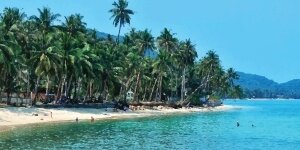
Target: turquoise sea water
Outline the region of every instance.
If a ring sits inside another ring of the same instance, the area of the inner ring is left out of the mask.
[[[241,101],[225,100],[225,104],[241,106],[243,108],[220,112],[199,113],[151,117],[134,119],[97,121],[92,123],[86,121],[78,123],[68,122],[70,123],[47,124],[31,125],[16,129],[8,132],[0,133],[0,149],[84,149],[181,149],[212,149],[216,150],[253,149],[289,150],[300,149],[300,100],[281,100]],[[241,127],[236,127],[236,121],[239,121]]]

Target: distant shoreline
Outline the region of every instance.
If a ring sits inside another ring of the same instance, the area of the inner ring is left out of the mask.
[[[82,108],[53,108],[49,109],[41,108],[24,108],[12,107],[0,108],[0,132],[7,131],[12,129],[17,128],[21,125],[26,125],[40,123],[48,123],[67,122],[71,121],[75,122],[75,120],[78,116],[79,121],[90,121],[92,116],[95,120],[116,119],[138,118],[143,117],[156,116],[174,114],[180,114],[198,112],[206,112],[225,111],[238,108],[235,106],[227,105],[224,105],[216,107],[210,108],[212,107],[205,108],[201,107],[193,108],[187,108],[175,109],[171,108],[159,107],[156,109],[148,109],[133,111],[122,111],[114,112],[113,109],[108,109],[106,112],[106,109]],[[51,116],[51,111],[52,113],[52,119]]]

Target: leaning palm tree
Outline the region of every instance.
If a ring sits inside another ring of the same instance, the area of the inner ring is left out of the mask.
[[[133,10],[127,9],[128,5],[128,2],[125,0],[119,0],[117,4],[117,2],[114,2],[112,5],[115,7],[112,9],[108,11],[112,13],[112,14],[111,18],[115,18],[114,19],[113,23],[116,28],[119,24],[118,38],[117,36],[117,43],[119,43],[119,40],[121,28],[122,26],[124,27],[126,23],[130,24],[130,19],[132,18],[129,16],[134,14]]]

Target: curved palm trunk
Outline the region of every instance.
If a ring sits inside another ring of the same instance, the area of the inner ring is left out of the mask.
[[[211,76],[210,75],[212,70],[212,66],[211,64],[210,69],[208,73],[202,80],[199,86],[190,94],[189,95],[187,98],[182,101],[181,102],[182,105],[183,103],[189,101],[192,97],[199,89],[203,87],[205,89],[207,88],[209,80],[211,79]]]

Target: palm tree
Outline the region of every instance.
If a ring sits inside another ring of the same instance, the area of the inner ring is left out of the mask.
[[[219,80],[223,77],[224,73],[223,69],[221,66],[219,56],[215,53],[216,52],[211,50],[207,52],[205,57],[202,58],[199,63],[195,65],[195,72],[196,76],[200,79],[198,84],[197,88],[195,88],[193,92],[191,92],[187,98],[183,101],[181,102],[182,104],[190,100],[196,92],[200,91],[202,94],[206,95],[210,95],[212,94],[219,89],[220,89],[219,85],[221,80]]]
[[[117,43],[119,43],[120,33],[122,25],[124,27],[126,23],[130,24],[131,17],[129,16],[134,14],[133,10],[127,9],[128,5],[128,2],[125,0],[119,0],[117,4],[117,2],[115,2],[112,4],[114,7],[113,9],[109,10],[110,14],[111,12],[112,14],[111,18],[115,18],[114,19],[113,23],[116,28],[119,24],[119,29],[118,34]]]
[[[2,43],[2,41],[0,41],[0,74],[0,96],[2,101],[2,89],[6,87],[7,89],[8,87],[7,82],[8,84],[9,80],[8,78],[13,76],[12,71],[13,67],[12,64],[11,66],[14,55],[14,54],[11,48]],[[7,101],[8,103],[10,102],[8,101]]]
[[[34,21],[36,26],[39,30],[40,31],[45,35],[54,30],[56,28],[53,25],[54,22],[57,21],[60,16],[60,14],[53,14],[50,9],[50,8],[45,7],[42,9],[38,9],[39,15],[40,16],[31,16],[30,19]]]
[[[35,69],[35,73],[37,76],[35,88],[35,97],[33,103],[34,104],[35,104],[38,92],[38,88],[40,79],[42,76],[46,76],[46,84],[47,82],[46,89],[46,95],[48,95],[49,89],[49,85],[51,76],[57,76],[58,74],[61,62],[61,55],[59,51],[59,46],[56,39],[50,34],[49,33],[46,37],[44,36],[46,39],[42,38],[37,38],[37,40],[35,46],[36,51],[33,52],[33,56],[30,60],[31,63],[32,61],[32,65]],[[39,44],[42,43],[44,44]]]
[[[195,45],[192,44],[189,38],[187,41],[181,42],[178,50],[175,54],[175,58],[176,57],[179,64],[179,66],[182,70],[182,74],[181,91],[181,100],[184,100],[184,97],[186,90],[185,86],[186,82],[186,72],[189,66],[192,66],[196,57],[197,57],[197,53],[195,49]]]
[[[78,50],[84,46],[85,45],[81,43],[85,43],[86,23],[82,21],[83,17],[79,14],[74,14],[76,15],[71,15],[67,17],[65,17],[65,21],[60,28],[61,30],[61,34],[60,32],[61,38],[61,44],[63,52],[63,64],[62,66],[63,72],[60,83],[61,92],[60,94],[64,93],[64,96],[68,96],[70,87],[71,85],[72,78],[74,77],[72,72],[69,72],[69,71],[68,67],[72,68],[74,63],[69,55],[70,51],[74,50],[74,49]],[[56,98],[59,99],[59,96]]]
[[[20,58],[20,46],[19,46],[17,41],[16,40],[18,35],[20,35],[16,32],[19,28],[19,27],[23,22],[24,18],[26,17],[25,13],[19,11],[19,9],[15,8],[4,8],[3,13],[0,18],[1,22],[0,30],[3,35],[0,39],[0,62],[0,69],[2,73],[3,81],[4,81],[2,85],[6,86],[7,100],[8,105],[10,102],[10,94],[12,91],[18,89],[14,87],[14,86],[16,82],[20,69],[18,71],[15,66],[18,61],[16,57]]]
[[[61,55],[61,54],[58,53],[59,46],[58,41],[59,37],[57,33],[55,32],[57,29],[53,24],[55,23],[54,22],[58,20],[59,14],[53,14],[49,8],[44,7],[43,9],[38,9],[39,15],[40,16],[31,16],[30,19],[33,23],[36,28],[36,32],[34,38],[33,36],[34,49],[31,60],[33,61],[33,65],[31,65],[35,67],[35,75],[37,76],[35,84],[35,97],[33,103],[35,105],[37,96],[38,92],[38,88],[40,79],[44,74],[46,77],[46,95],[48,95],[49,86],[50,82],[50,77],[58,74],[58,71],[59,67],[58,67]]]
[[[136,43],[135,43],[138,50],[138,55],[143,56],[145,55],[145,51],[152,51],[155,47],[154,42],[154,38],[148,30],[146,28],[146,30],[138,32],[138,37],[137,35]],[[145,67],[145,58],[143,57],[138,57],[140,58],[139,61],[140,62],[138,66],[136,66],[137,74],[136,85],[134,89],[134,100],[135,102],[138,98],[138,89],[141,83],[141,78],[143,78],[143,70]]]
[[[26,14],[22,12],[17,8],[8,8],[10,7],[3,9],[3,13],[1,17],[1,21],[3,22],[4,26],[4,36],[5,34],[7,38],[8,31],[9,33],[14,25],[15,26],[21,23],[22,23],[23,20],[26,16]]]
[[[160,53],[162,51],[168,52],[166,53],[167,57],[171,57],[168,59],[172,59],[172,62],[176,62],[175,61],[175,59],[173,55],[178,49],[178,39],[174,37],[175,35],[175,33],[172,33],[169,29],[165,28],[163,30],[157,38],[156,41],[157,41],[157,45],[159,49]],[[176,92],[176,96],[177,94],[177,78],[179,77],[176,75],[180,73],[177,73],[178,68],[175,63],[173,63],[171,67],[172,67],[172,72],[170,80],[171,79],[170,85],[173,89],[172,90],[172,97],[175,89]]]
[[[176,34],[172,33],[171,32],[171,31],[166,28],[164,28],[159,37],[157,37],[158,48],[162,50],[167,51],[169,53],[173,53],[177,48],[178,39],[173,36]]]
[[[153,74],[157,75],[156,76],[156,80],[158,80],[154,82],[157,83],[156,96],[156,100],[161,100],[162,94],[163,82],[163,78],[167,76],[168,71],[170,70],[170,66],[171,62],[170,61],[170,56],[169,58],[167,52],[163,51],[161,51],[158,55],[158,56],[154,63],[153,64]],[[154,88],[153,88],[149,98],[150,101],[152,99],[152,95]],[[155,87],[155,86],[156,85],[152,86]]]

